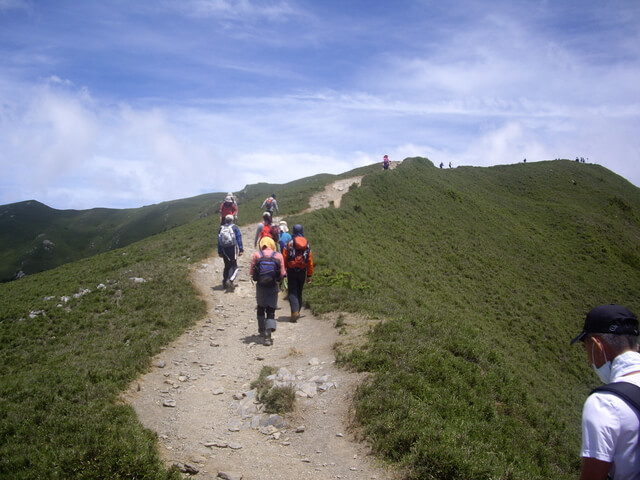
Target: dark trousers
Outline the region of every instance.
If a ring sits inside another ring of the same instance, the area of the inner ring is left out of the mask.
[[[257,316],[259,333],[263,334],[270,330],[276,330],[275,312],[275,308],[267,306],[257,306]]]
[[[300,312],[302,305],[302,294],[306,279],[306,269],[287,269],[288,293],[288,298],[290,303],[291,313]]]
[[[223,247],[222,249],[224,265],[223,274],[223,282],[226,282],[233,273],[237,267],[236,246],[230,247]]]

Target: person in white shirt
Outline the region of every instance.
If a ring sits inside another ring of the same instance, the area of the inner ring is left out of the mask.
[[[582,414],[582,447],[581,452],[582,462],[580,480],[640,480],[640,448],[639,443],[640,413],[627,402],[615,394],[608,392],[594,392],[585,401]],[[640,353],[638,353],[638,321],[635,315],[625,307],[618,305],[602,305],[592,309],[586,316],[583,330],[570,344],[581,341],[584,345],[589,362],[603,383],[626,382],[640,387]]]

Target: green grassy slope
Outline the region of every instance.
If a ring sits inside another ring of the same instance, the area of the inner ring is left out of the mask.
[[[133,209],[122,210],[99,208],[88,210],[55,210],[34,200],[0,206],[0,281],[10,281],[20,271],[27,275],[50,269],[63,264],[127,245],[147,237],[216,213],[223,194],[209,194],[196,197]]]
[[[636,293],[640,284],[640,190],[602,167],[559,161],[486,168],[437,169],[426,159],[409,159],[393,171],[382,172],[377,164],[342,176],[368,173],[361,187],[353,187],[338,209],[331,208],[288,219],[302,222],[313,247],[318,271],[304,295],[315,311],[346,310],[385,320],[371,332],[369,344],[355,351],[339,349],[341,361],[372,374],[358,393],[357,415],[380,455],[405,467],[411,479],[508,479],[577,478],[581,405],[590,387],[597,383],[580,347],[569,348],[567,341],[580,330],[585,312],[597,303],[619,302],[640,313]],[[119,249],[0,285],[0,478],[179,478],[177,473],[163,471],[152,435],[142,428],[131,408],[117,403],[118,394],[148,365],[149,357],[204,315],[204,307],[188,281],[188,269],[214,249],[217,216],[209,216]],[[275,190],[283,213],[303,210],[309,195],[337,177],[323,175],[285,185],[256,184],[239,193],[242,220],[259,221],[259,204]]]
[[[350,364],[374,374],[359,393],[357,414],[379,453],[408,467],[415,479],[576,478],[578,468],[580,409],[589,387],[596,381],[580,347],[568,348],[569,339],[580,331],[585,312],[598,303],[620,302],[640,312],[637,294],[640,284],[640,190],[600,166],[558,161],[485,168],[435,169],[428,160],[412,159],[393,171],[376,173],[342,199],[342,208],[317,211],[304,218],[306,234],[311,237],[319,272],[307,297],[315,312],[337,309],[361,312],[388,320],[373,331],[368,347],[344,355]]]
[[[137,375],[147,368],[150,357],[205,314],[205,306],[188,280],[189,265],[208,255],[214,247],[217,218],[209,217],[126,247],[0,285],[0,478],[23,479],[43,478],[78,479],[138,478],[143,479],[181,478],[176,472],[165,472],[158,455],[154,435],[142,429],[132,408],[117,403],[117,397]]]
[[[48,270],[57,266],[122,247],[151,236],[211,215],[217,218],[219,205],[226,193],[212,193],[184,199],[170,201],[134,209],[114,209],[98,208],[87,210],[56,210],[34,200],[0,206],[0,282],[14,280],[19,271],[27,275]],[[279,206],[282,212],[299,212],[307,207],[307,200],[312,193],[322,190],[327,183],[347,175],[358,175],[373,171],[377,166],[366,166],[341,175],[322,174],[283,184],[262,183],[248,186],[236,194],[240,208],[239,223],[260,220],[260,207],[264,199],[272,193],[277,193]]]

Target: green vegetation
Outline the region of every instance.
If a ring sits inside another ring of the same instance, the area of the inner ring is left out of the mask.
[[[82,479],[132,478],[143,479],[181,478],[177,472],[165,472],[155,446],[155,436],[140,425],[133,409],[118,402],[117,398],[133,379],[148,367],[150,357],[205,314],[205,307],[187,278],[189,265],[207,255],[213,247],[214,219],[205,219],[129,246],[0,286],[0,478],[23,479],[43,478]]]
[[[89,210],[56,210],[33,200],[0,206],[0,282],[12,281],[23,274],[28,275],[48,270],[57,266],[126,246],[143,239],[209,216],[218,217],[220,204],[226,193],[215,193],[166,202],[135,209],[115,209],[97,208]],[[273,193],[277,194],[278,203],[282,212],[300,212],[308,207],[308,198],[333,180],[350,175],[359,175],[373,171],[374,166],[368,166],[340,175],[322,174],[294,181],[283,185],[262,183],[246,187],[236,195],[240,207],[239,224],[262,220],[260,206],[266,197]]]
[[[277,368],[269,366],[264,366],[261,370],[258,379],[251,383],[251,388],[257,389],[257,398],[264,406],[266,412],[273,413],[284,414],[293,411],[295,404],[295,391],[292,386],[286,387],[274,386],[272,381],[266,378],[277,373]]]
[[[579,470],[580,408],[589,390],[596,382],[580,348],[569,348],[569,339],[580,331],[585,313],[596,304],[618,302],[640,312],[637,294],[640,283],[640,190],[600,166],[557,161],[487,168],[436,169],[427,159],[406,160],[398,169],[371,175],[342,199],[342,208],[313,212],[304,218],[305,232],[313,244],[317,273],[306,297],[316,313],[334,310],[358,312],[386,320],[371,332],[369,344],[346,355],[348,365],[374,373],[358,393],[357,414],[379,454],[408,468],[413,479],[500,479],[576,478]]]
[[[580,330],[585,313],[596,304],[617,302],[640,313],[640,190],[602,167],[563,160],[487,168],[436,169],[427,159],[415,158],[386,173],[376,165],[338,176],[322,175],[282,185],[258,184],[239,192],[241,223],[260,221],[259,205],[269,193],[276,192],[282,213],[304,210],[309,195],[335,179],[366,173],[362,186],[350,188],[339,209],[331,208],[288,218],[289,223],[302,222],[313,247],[317,271],[304,296],[316,313],[345,310],[381,320],[363,347],[338,353],[345,365],[370,373],[368,382],[359,389],[356,414],[379,455],[404,467],[411,479],[570,479],[578,475],[581,406],[590,388],[597,383],[579,347],[569,348],[568,341]],[[213,251],[217,216],[212,214],[121,248],[0,285],[0,478],[106,478],[179,478],[179,473],[162,468],[153,434],[140,425],[132,409],[118,401],[120,393],[148,366],[150,357],[204,315],[205,308],[188,280],[189,267]],[[334,327],[351,330],[340,315]]]
[[[211,215],[217,216],[218,208],[224,194],[209,194],[191,198],[167,202],[135,209],[122,210],[99,208],[88,210],[55,210],[34,200],[0,206],[0,282],[13,280],[19,272],[27,275],[51,269],[57,266],[125,246],[148,237]]]

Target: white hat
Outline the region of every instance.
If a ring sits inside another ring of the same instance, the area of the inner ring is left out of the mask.
[[[280,227],[280,230],[284,232],[288,232],[288,229],[287,222],[283,220],[282,219],[279,223]]]

